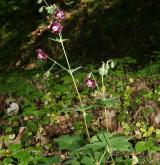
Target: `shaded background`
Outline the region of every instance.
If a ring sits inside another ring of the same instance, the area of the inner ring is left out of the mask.
[[[69,40],[65,43],[68,54],[73,62],[82,63],[101,63],[102,60],[110,58],[120,58],[128,56],[135,58],[140,63],[147,64],[150,59],[156,60],[157,55],[155,51],[160,52],[160,5],[159,0],[148,1],[144,0],[71,0],[59,0],[55,1],[51,0],[47,3],[58,3],[66,12],[67,17],[64,23],[63,36]],[[46,12],[39,13],[39,8],[44,4],[38,5],[36,1],[30,0],[16,0],[12,1],[8,0],[1,0],[0,3],[0,50],[0,69],[1,71],[13,69],[19,67],[24,68],[32,64],[36,61],[35,54],[35,48],[42,48],[55,59],[59,60],[59,59],[63,60],[61,49],[59,44],[50,41],[48,38],[54,35],[45,29],[47,25]]]

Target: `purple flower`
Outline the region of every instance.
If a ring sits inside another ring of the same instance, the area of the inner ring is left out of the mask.
[[[96,82],[90,78],[87,78],[85,81],[85,85],[90,88],[95,88],[96,86]]]
[[[58,34],[59,33],[61,32],[63,27],[60,23],[61,22],[55,21],[57,22],[53,22],[50,27],[50,28],[53,32]]]
[[[54,17],[59,21],[60,21],[64,20],[65,16],[64,11],[60,9],[57,9],[54,13]]]
[[[46,60],[48,57],[46,53],[41,49],[37,49],[36,51],[37,55],[37,58],[41,60]]]

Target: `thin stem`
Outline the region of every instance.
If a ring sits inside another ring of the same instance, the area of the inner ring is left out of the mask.
[[[83,107],[83,106],[80,94],[78,90],[76,82],[74,77],[71,71],[70,74],[72,78],[75,88],[79,98],[80,103],[82,110],[84,120],[86,132],[90,143],[91,141],[88,129],[86,118],[86,113]]]
[[[86,117],[86,113],[82,108],[83,112],[83,116],[85,125],[86,131],[88,138],[88,139],[91,144],[91,140],[88,128],[87,123]]]
[[[104,152],[101,157],[99,161],[99,165],[100,165],[105,155],[108,150],[108,144],[107,146],[104,151]]]
[[[82,101],[78,88],[74,77],[72,72],[70,64],[68,59],[67,54],[65,50],[65,48],[63,42],[62,34],[60,33],[59,35],[60,41],[63,51],[68,67],[68,70],[67,70],[71,76],[71,77],[73,81],[74,86],[78,96],[80,103],[83,115],[84,121],[85,126],[87,135],[88,137],[89,143],[91,141],[90,138],[89,132],[88,129],[86,117],[86,113],[83,107]]]
[[[66,61],[68,66],[69,72],[72,78],[76,91],[78,95],[79,99],[81,105],[82,106],[82,102],[80,94],[78,90],[78,88],[74,77],[72,72],[71,71],[71,67],[66,53],[63,42],[62,36],[61,32],[59,35],[60,39],[61,43],[60,41],[65,57]],[[82,107],[81,107],[81,108],[82,108]]]
[[[49,59],[59,66],[64,70],[69,71],[67,69],[57,62],[48,56],[48,60]]]
[[[49,73],[55,65],[55,63],[50,67],[51,68],[47,70],[49,71],[45,72],[44,76],[45,74],[46,76],[48,72]],[[49,90],[50,90],[50,85],[48,79],[45,79]],[[48,76],[47,75],[47,77],[48,77]]]
[[[111,158],[113,165],[115,165],[115,163],[111,153],[108,145],[107,146],[104,151],[104,152],[101,157],[99,161],[99,165],[100,165],[103,159],[107,152],[107,150]]]
[[[101,76],[102,82],[102,91],[103,99],[107,98],[105,96],[104,82],[104,76],[103,75]],[[105,120],[107,120],[107,111],[106,107],[104,107],[105,113]],[[107,127],[107,133],[108,131],[108,125]]]
[[[108,108],[104,107],[105,113],[105,119],[107,123],[107,109]],[[108,125],[106,123],[107,129],[107,133],[109,130],[108,129]]]
[[[75,87],[76,91],[77,92],[80,103],[82,109],[83,109],[81,97],[79,92],[78,89],[75,79],[72,73],[70,73],[71,76]]]
[[[100,92],[100,88],[99,87],[93,74],[92,72],[91,75],[92,76],[94,81],[95,81],[96,86],[99,92]]]
[[[66,59],[69,70],[71,70],[71,67],[66,53],[63,42],[62,35],[63,34],[59,33],[60,41],[64,54]]]
[[[82,101],[79,93],[75,79],[71,71],[71,67],[66,53],[63,42],[62,35],[63,34],[59,34],[60,40],[62,42],[60,42],[65,56],[68,67],[70,75],[71,75],[75,88],[78,95],[81,106],[82,106]]]
[[[102,84],[102,91],[103,99],[105,99],[105,95],[104,82],[104,76],[102,74],[101,78]]]
[[[50,72],[55,65],[57,63],[55,63],[50,67],[51,68],[47,70]]]
[[[113,165],[114,163],[115,165],[114,160],[110,151],[110,147],[108,142],[106,138],[105,137],[107,145],[106,149],[105,149],[103,154],[102,155],[100,159],[99,164],[101,164],[101,162],[107,151],[108,151],[109,154],[113,163]],[[103,99],[105,99],[106,98],[105,94],[104,83],[104,77],[102,74],[101,78],[102,84],[102,91]],[[105,120],[107,120],[107,109],[108,108],[104,107],[105,113]],[[107,133],[108,131],[108,125],[107,127]]]
[[[43,0],[46,5],[49,6],[49,4],[45,1],[47,0]]]
[[[38,130],[39,135],[40,145],[42,144],[42,135],[40,129],[40,121],[38,116],[37,109],[35,112],[37,120],[37,124],[39,129]]]
[[[43,80],[44,87],[44,92],[47,93],[47,85],[49,88],[49,84],[47,80],[45,81],[47,82],[46,85],[44,81]],[[44,74],[45,73],[43,69],[41,62],[40,64],[42,73]],[[41,78],[43,79],[43,77]]]
[[[20,117],[18,117],[19,120],[22,127],[24,127],[24,125]]]
[[[105,140],[107,144],[106,148],[105,148],[104,152],[101,157],[99,161],[99,165],[101,164],[101,162],[106,154],[107,152],[107,150],[111,158],[113,165],[115,165],[114,158],[113,160],[112,154],[110,150],[110,146],[106,137],[103,131],[103,135]]]

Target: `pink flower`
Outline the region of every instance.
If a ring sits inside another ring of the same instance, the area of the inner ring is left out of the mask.
[[[57,22],[53,22],[50,27],[50,28],[54,33],[58,33],[59,34],[62,30],[63,26],[59,23],[61,22],[55,21]]]
[[[60,9],[57,9],[54,13],[54,17],[59,21],[60,21],[64,20],[65,16],[64,11]]]
[[[46,60],[48,57],[46,53],[41,49],[37,49],[36,51],[37,55],[37,58],[41,60]]]
[[[90,88],[95,88],[96,86],[96,82],[90,78],[87,78],[85,81],[85,85]]]

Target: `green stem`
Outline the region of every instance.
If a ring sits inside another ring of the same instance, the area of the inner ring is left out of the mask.
[[[101,157],[99,161],[99,165],[100,165],[103,159],[107,152],[107,150],[111,158],[113,165],[115,165],[115,163],[111,153],[108,145],[107,146],[104,151],[104,152]]]
[[[108,144],[107,147],[106,147],[104,152],[101,157],[99,161],[99,165],[100,165],[105,155],[108,150]]]
[[[83,106],[80,94],[78,90],[78,88],[74,77],[72,73],[70,73],[71,76],[75,87],[76,91],[77,92],[80,103],[82,110],[83,108],[83,107],[82,104]]]
[[[51,68],[47,70],[50,72],[55,65],[57,63],[55,63],[50,67]]]
[[[105,95],[104,82],[104,76],[102,74],[101,78],[102,84],[102,91],[103,99],[105,99]]]
[[[40,129],[40,121],[38,116],[37,109],[35,112],[37,120],[38,131],[39,135],[40,145],[42,144],[42,135]]]
[[[63,42],[62,35],[63,34],[59,33],[60,42],[65,56],[69,70],[71,70],[71,67],[66,53]]]
[[[69,71],[67,69],[57,62],[48,56],[48,60],[49,59],[59,66],[64,70]]]
[[[50,68],[51,69],[47,69],[49,70],[43,74],[46,75],[48,71],[49,73],[55,65],[57,63],[54,63]],[[50,87],[50,85],[48,79],[45,79],[46,82],[49,90],[51,90]],[[46,93],[47,93],[47,92],[46,91]]]
[[[113,165],[115,165],[114,158],[113,160],[112,154],[110,150],[110,146],[106,137],[103,131],[104,138],[107,144],[106,148],[105,148],[104,152],[101,157],[99,161],[99,165],[101,164],[101,162],[106,154],[108,150],[108,152],[111,158]]]
[[[99,163],[100,165],[101,163],[101,162],[107,151],[108,151],[109,154],[113,163],[113,165],[115,164],[113,157],[112,158],[112,153],[110,151],[110,147],[108,142],[106,138],[106,140],[107,146],[105,150],[104,151],[104,152],[101,157]],[[103,99],[106,99],[104,85],[104,78],[103,74],[101,78],[102,84],[102,91]],[[107,109],[108,108],[104,107],[105,113],[105,120],[107,120]],[[107,128],[107,133],[108,131],[108,126]]]
[[[47,0],[43,0],[46,5],[49,6],[49,4],[45,1]]]
[[[100,92],[100,88],[99,87],[93,74],[92,72],[91,75],[92,76],[94,81],[95,81],[96,86],[99,92]]]
[[[67,64],[68,66],[70,76],[71,75],[75,88],[78,95],[81,106],[82,106],[82,102],[81,97],[79,93],[77,85],[74,77],[72,72],[71,71],[71,67],[66,53],[63,42],[62,35],[63,34],[59,34],[60,40],[62,42],[60,42],[64,53]]]
[[[60,41],[63,51],[65,57],[68,67],[69,74],[70,74],[73,81],[74,86],[79,99],[83,115],[84,121],[85,126],[87,135],[88,136],[88,140],[91,141],[90,138],[90,137],[87,124],[86,117],[86,113],[83,107],[82,101],[78,88],[74,77],[72,72],[70,64],[68,59],[67,54],[65,50],[65,48],[63,42],[62,34],[60,33],[59,35]]]
[[[47,82],[46,84],[43,80],[44,89],[44,92],[47,93],[47,89],[48,81],[45,82]],[[41,62],[40,64],[41,70],[44,76],[44,72]],[[43,79],[43,77],[41,78]]]
[[[107,98],[105,96],[104,82],[104,75],[102,75],[101,77],[102,81],[101,79],[102,83],[102,91],[103,99]],[[104,107],[105,113],[105,120],[107,120],[107,111],[106,107]],[[108,126],[107,128],[107,133],[108,131]]]

